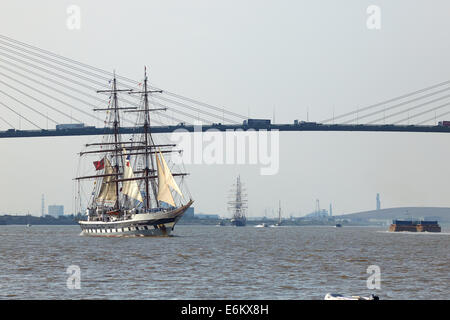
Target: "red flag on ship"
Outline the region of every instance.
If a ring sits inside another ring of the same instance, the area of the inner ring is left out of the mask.
[[[104,157],[102,160],[98,161],[94,161],[93,163],[96,169],[96,170],[100,170],[104,168]]]

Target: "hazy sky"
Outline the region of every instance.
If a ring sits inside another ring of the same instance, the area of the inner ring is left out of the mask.
[[[333,108],[337,115],[450,79],[450,46],[447,38],[450,30],[450,1],[363,1],[231,1],[64,1],[58,0],[18,1],[2,0],[0,7],[0,26],[1,34],[107,70],[116,69],[120,74],[137,79],[141,79],[143,64],[150,66],[152,82],[162,88],[254,117],[271,118],[275,107],[276,121],[290,123],[295,119],[305,119],[309,109],[309,121],[319,121],[332,116]],[[285,214],[303,215],[314,210],[316,198],[324,209],[332,202],[334,214],[374,209],[376,192],[380,192],[382,207],[409,206],[450,206],[449,180],[450,134],[297,132],[280,134],[280,169],[278,175],[262,176],[257,165],[189,165],[189,188],[195,200],[196,211],[226,215],[226,194],[238,173],[247,187],[249,198],[249,216],[262,216],[265,208],[276,208],[280,199]],[[64,138],[0,139],[1,158],[0,212],[40,214],[41,193],[46,195],[47,204],[63,204],[69,214],[73,203],[73,179],[76,174],[79,153],[83,144],[99,137]],[[69,30],[66,25],[67,7],[73,4],[81,8],[81,30]],[[381,8],[381,30],[369,30],[366,25],[367,17],[366,8],[375,4]]]

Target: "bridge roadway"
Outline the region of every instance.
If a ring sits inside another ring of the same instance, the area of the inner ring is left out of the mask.
[[[236,125],[224,124],[203,125],[195,130],[207,131],[213,129],[221,131],[236,130],[264,130],[293,131],[346,131],[369,132],[422,132],[445,133],[450,133],[450,127],[438,125],[433,126],[423,125],[378,125],[356,124],[332,124],[310,123],[301,123],[297,124],[274,124],[259,126],[251,126],[240,124]],[[109,128],[83,127],[85,128],[64,129],[20,130],[11,129],[4,131],[0,131],[0,138],[15,138],[38,137],[73,136],[112,134],[113,130]],[[151,133],[170,133],[179,130],[194,132],[194,125],[172,125],[170,126],[151,126]],[[143,127],[122,127],[119,131],[123,134],[143,133]]]

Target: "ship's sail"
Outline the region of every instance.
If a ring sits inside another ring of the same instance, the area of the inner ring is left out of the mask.
[[[103,179],[101,187],[98,195],[97,198],[98,201],[107,202],[115,202],[117,199],[117,188],[116,184],[112,182],[115,178],[114,174],[115,170],[112,166],[109,160],[105,158],[105,169],[104,174],[107,175]]]
[[[140,201],[138,202],[143,202],[143,200],[138,184],[135,180],[127,180],[123,182],[122,189],[122,193],[128,196],[133,199]],[[123,153],[125,157],[125,162],[124,173],[123,175],[124,179],[134,179],[135,177],[133,171],[133,170],[130,164],[129,157],[126,156],[126,151],[127,150],[123,149]]]
[[[161,152],[155,153],[156,158],[158,175],[158,191],[157,200],[165,202],[175,207],[175,203],[171,192],[170,187],[178,193],[182,198],[183,195],[176,182],[174,179],[172,174]]]

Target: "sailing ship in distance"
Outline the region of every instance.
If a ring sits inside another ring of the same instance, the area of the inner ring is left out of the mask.
[[[228,208],[232,213],[231,224],[235,226],[246,226],[246,214],[247,206],[248,202],[246,193],[242,183],[240,180],[240,176],[238,176],[235,184],[233,184],[230,194],[230,199],[228,202]]]
[[[93,162],[96,174],[76,178],[77,181],[94,180],[94,185],[86,210],[87,219],[79,221],[83,235],[104,236],[120,236],[124,235],[143,236],[166,236],[171,234],[175,225],[193,202],[186,187],[184,179],[187,173],[175,171],[169,167],[164,155],[169,156],[173,152],[180,152],[180,150],[173,150],[174,144],[156,144],[150,129],[152,112],[166,109],[150,108],[149,96],[163,91],[148,90],[148,83],[147,73],[145,67],[143,85],[142,90],[118,89],[115,74],[109,90],[100,90],[96,92],[111,94],[107,109],[93,109],[97,111],[106,111],[105,127],[110,128],[111,133],[104,135],[101,142],[86,144],[87,150],[80,153],[81,161],[93,154],[98,160]],[[126,112],[132,112],[137,116],[135,125],[138,130],[128,139],[120,131],[122,115]],[[139,94],[142,99],[138,107],[119,107],[119,94]],[[181,181],[176,182],[175,177]]]
[[[278,216],[278,222],[273,226],[277,227],[282,225],[282,219],[281,204],[281,200],[279,200]]]

